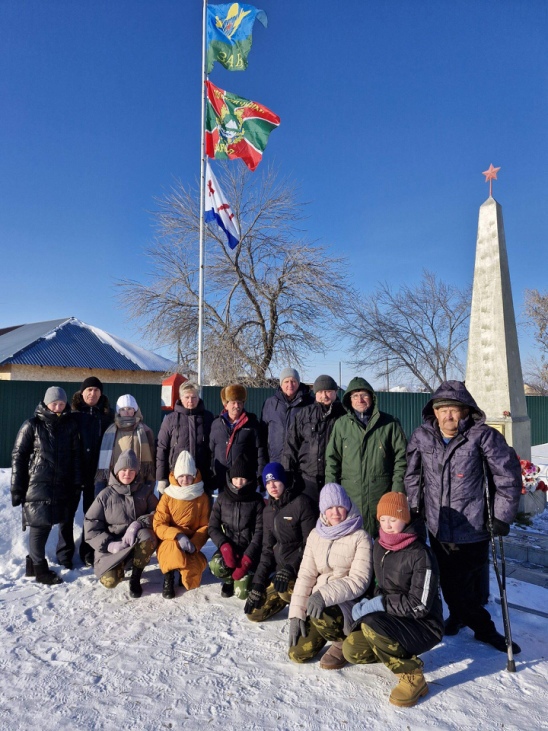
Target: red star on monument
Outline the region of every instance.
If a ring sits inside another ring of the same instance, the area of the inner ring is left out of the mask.
[[[492,181],[497,179],[497,172],[502,168],[498,167],[495,168],[491,163],[487,171],[482,172],[483,175],[486,176],[485,182],[489,181],[490,188],[489,195],[491,198],[492,194]]]

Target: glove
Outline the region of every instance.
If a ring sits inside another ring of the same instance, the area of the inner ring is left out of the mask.
[[[16,507],[22,504],[24,499],[24,496],[18,493],[11,493],[11,499],[13,508],[14,507]]]
[[[352,619],[356,621],[370,613],[381,611],[385,611],[382,598],[380,595],[370,599],[364,599],[354,605],[352,612]]]
[[[248,595],[244,608],[244,614],[251,614],[254,609],[258,609],[263,605],[264,601],[264,591],[262,585],[253,585]]]
[[[503,537],[508,535],[510,530],[510,525],[507,523],[496,518],[493,518],[492,531],[494,536],[501,536]]]
[[[185,534],[179,534],[176,538],[180,548],[183,552],[192,553],[196,550],[194,544],[190,540]]]
[[[139,521],[133,521],[126,530],[126,531],[122,539],[127,546],[133,546],[136,540],[138,533],[142,526]]]
[[[289,621],[289,647],[296,646],[300,636],[306,639],[307,633],[306,623],[304,620],[297,618],[291,618]]]
[[[230,569],[236,569],[236,558],[233,547],[229,542],[226,542],[221,545],[219,549],[221,553],[226,566]]]
[[[170,481],[166,480],[159,480],[157,483],[158,494],[163,495],[165,490],[168,486]]]
[[[274,587],[278,594],[287,592],[289,583],[294,577],[294,573],[292,569],[288,567],[282,567],[275,573],[273,581]]]
[[[322,613],[325,608],[325,601],[319,591],[316,591],[309,597],[307,605],[307,613],[311,618],[318,619],[321,617]]]
[[[109,553],[114,554],[115,554],[128,547],[127,546],[123,539],[119,541],[114,541],[108,544],[107,549]]]
[[[248,556],[244,555],[241,561],[241,565],[234,570],[232,574],[232,578],[236,581],[240,580],[248,573],[254,563],[250,560]]]

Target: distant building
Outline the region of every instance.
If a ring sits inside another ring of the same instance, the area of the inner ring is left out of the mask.
[[[72,381],[80,383],[88,376],[95,375],[105,383],[159,384],[164,374],[174,372],[176,364],[167,359],[70,316],[70,318],[13,326],[0,329],[0,380],[27,381]]]

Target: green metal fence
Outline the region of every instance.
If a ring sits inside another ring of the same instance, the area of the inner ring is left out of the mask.
[[[35,407],[43,397],[47,388],[51,385],[62,386],[71,400],[73,393],[78,390],[79,384],[72,382],[46,382],[0,381],[0,467],[9,467],[11,462],[11,451],[18,429],[25,420],[33,415]],[[157,434],[165,412],[161,411],[161,386],[118,383],[105,384],[105,392],[113,406],[119,396],[129,392],[136,398],[147,424]],[[421,422],[422,409],[430,398],[430,393],[410,393],[376,392],[380,409],[396,416],[400,421],[408,437]],[[531,419],[532,445],[548,443],[548,397],[527,396],[526,400],[528,413]],[[260,417],[263,403],[266,398],[274,393],[276,389],[266,388],[249,388],[246,409]],[[206,408],[216,415],[221,412],[220,387],[211,386],[203,388],[203,398]]]

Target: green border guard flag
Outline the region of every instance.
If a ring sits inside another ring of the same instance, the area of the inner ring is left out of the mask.
[[[270,132],[280,124],[280,118],[270,110],[259,103],[241,98],[214,85],[207,80],[206,84],[207,90],[206,132],[205,138],[206,154],[211,158],[230,159],[241,158],[248,168],[253,171],[261,161],[263,152],[267,144]]]
[[[211,72],[216,61],[222,64],[225,69],[232,71],[244,71],[247,67],[247,57],[252,45],[252,32],[254,21],[258,20],[267,28],[267,17],[265,12],[250,5],[241,3],[230,3],[232,4],[207,5],[207,74]]]

